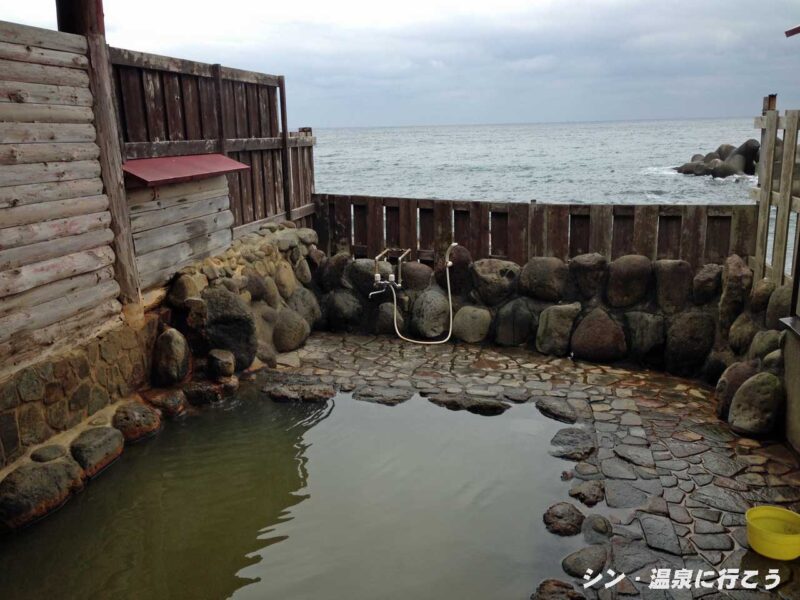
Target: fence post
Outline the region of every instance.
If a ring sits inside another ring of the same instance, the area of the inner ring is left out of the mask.
[[[279,78],[279,87],[282,136],[282,171],[285,217],[287,221],[291,219],[292,180],[289,147],[289,132],[287,118],[286,91],[285,90],[285,77],[281,75]]]
[[[142,311],[141,288],[135,256],[122,169],[122,154],[113,99],[114,95],[108,49],[105,39],[102,0],[80,0],[76,1],[56,0],[58,20],[60,30],[87,36],[90,86],[93,96],[94,121],[96,132],[96,142],[100,150],[99,160],[104,188],[109,201],[109,211],[111,215],[111,228],[114,234],[115,268],[115,277],[120,287],[119,299],[125,307],[126,318],[138,319]]]
[[[222,87],[221,64],[214,64],[212,68],[214,77],[215,98],[217,105],[217,116],[219,147],[219,152],[227,157],[227,141],[228,137],[225,125],[224,110],[225,112],[224,97]]]
[[[769,225],[771,214],[774,167],[774,157],[779,120],[776,105],[776,98],[774,94],[764,98],[763,123],[761,138],[761,148],[759,164],[759,204],[755,254],[754,275],[756,280],[764,277],[768,257],[766,256],[767,252]]]

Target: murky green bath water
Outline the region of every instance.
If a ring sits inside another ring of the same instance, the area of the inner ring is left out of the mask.
[[[557,538],[545,531],[541,515],[552,502],[567,499],[567,485],[558,478],[567,464],[546,454],[550,438],[560,425],[542,418],[532,405],[514,406],[502,416],[486,417],[447,411],[417,397],[395,408],[361,402],[342,394],[325,407],[282,405],[259,399],[253,389],[243,391],[237,403],[169,423],[158,437],[129,448],[119,461],[52,517],[0,542],[0,599],[41,598],[320,599],[445,599],[528,598],[542,578],[560,574],[560,557],[580,546],[580,540]]]

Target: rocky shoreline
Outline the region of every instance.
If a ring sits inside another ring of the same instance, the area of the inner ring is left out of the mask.
[[[738,175],[755,175],[759,160],[760,148],[760,141],[753,139],[749,139],[738,147],[728,144],[722,144],[717,149],[706,154],[694,154],[688,162],[674,169],[679,173],[698,176],[711,176],[715,178],[725,178]]]

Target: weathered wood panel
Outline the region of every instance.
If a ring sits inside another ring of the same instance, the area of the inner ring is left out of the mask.
[[[0,165],[14,165],[35,163],[95,160],[99,157],[99,149],[96,144],[88,142],[86,143],[50,143],[28,144],[0,144]]]
[[[91,106],[93,101],[92,93],[89,88],[58,85],[50,85],[20,82],[0,81],[0,103],[24,103],[71,106]]]

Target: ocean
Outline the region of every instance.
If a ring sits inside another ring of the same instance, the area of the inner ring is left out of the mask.
[[[469,200],[566,202],[575,203],[692,203],[718,204],[750,202],[748,190],[756,184],[756,178],[744,176],[721,180],[677,174],[672,168],[688,161],[693,154],[713,151],[722,143],[738,145],[761,134],[753,126],[752,118],[490,125],[345,128],[316,128],[315,175],[317,192]]]

